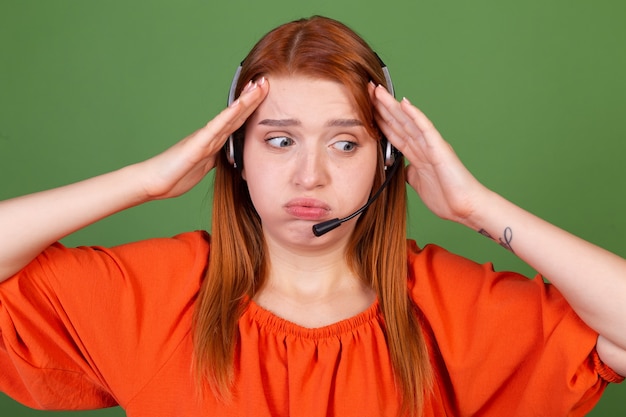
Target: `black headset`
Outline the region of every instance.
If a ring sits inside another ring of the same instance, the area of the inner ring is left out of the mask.
[[[384,182],[362,207],[344,218],[336,218],[319,223],[312,226],[312,231],[315,236],[321,236],[360,214],[368,208],[378,197],[387,186],[400,165],[402,160],[400,152],[383,136],[381,139],[381,143],[384,160],[384,165],[386,173],[386,177]],[[243,167],[243,151],[242,147],[236,148],[234,134],[230,134],[227,142],[224,146],[228,162],[235,168],[240,169]],[[242,63],[238,67],[232,80],[229,92],[227,105],[230,106],[235,100],[235,91],[242,69]],[[388,90],[394,97],[395,95],[393,84],[387,67],[381,59],[377,56],[386,80]]]
[[[242,147],[236,147],[234,134],[230,134],[227,142],[224,146],[228,162],[234,167],[241,169],[243,162]],[[380,139],[383,153],[385,170],[393,165],[396,159],[398,159],[400,153],[384,136]],[[243,62],[236,69],[229,91],[227,105],[230,106],[235,100],[235,92],[237,84],[239,80],[242,68]],[[377,54],[376,55],[383,71],[387,86],[389,92],[395,97],[395,93],[392,81],[387,67]]]

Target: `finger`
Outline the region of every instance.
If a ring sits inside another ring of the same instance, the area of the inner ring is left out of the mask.
[[[445,145],[449,146],[432,123],[425,114],[410,102],[407,98],[403,98],[399,104],[383,87],[376,90],[377,97],[380,97],[377,109],[382,117],[386,119],[387,123],[404,142],[409,146],[416,144],[420,146],[437,147]]]
[[[376,122],[379,128],[387,139],[399,150],[403,153],[407,153],[406,152],[409,140],[408,135],[402,130],[397,129],[398,126],[389,121],[393,119],[386,115],[381,115],[379,111],[375,116]]]
[[[443,139],[439,133],[432,122],[430,120],[420,109],[415,106],[405,97],[400,103],[400,106],[405,113],[412,119],[420,131],[427,137],[433,136],[439,139]]]
[[[396,147],[401,148],[409,145],[412,140],[418,139],[423,135],[417,124],[404,110],[402,106],[384,88],[379,86],[375,90],[375,105],[379,116],[378,121],[382,119],[385,123],[378,123],[383,131]]]
[[[432,123],[426,116],[405,97],[399,102],[382,86],[377,86],[374,91],[375,97],[375,101],[389,110],[389,112],[395,115],[400,115],[399,110],[400,110],[410,117],[417,127],[423,130],[427,130],[434,127]]]
[[[198,139],[206,141],[206,144],[217,142],[217,148],[221,147],[229,136],[243,125],[248,118],[264,100],[269,90],[269,82],[263,77],[257,81],[252,81],[246,85],[240,96],[228,107],[221,112],[214,118],[203,128],[196,132]]]
[[[419,193],[421,191],[419,188],[419,180],[420,178],[418,170],[415,165],[412,164],[408,164],[405,170],[405,177],[406,181],[413,189]]]
[[[250,115],[252,114],[265,98],[269,90],[269,83],[265,77],[261,77],[258,81],[250,81],[242,91],[241,95],[215,119],[216,125],[221,135],[227,137],[242,126]]]

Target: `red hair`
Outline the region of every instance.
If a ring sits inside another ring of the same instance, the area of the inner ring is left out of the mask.
[[[266,249],[260,220],[251,201],[246,184],[222,155],[218,160],[215,175],[211,250],[208,271],[200,291],[195,312],[194,331],[195,366],[202,383],[206,380],[214,393],[225,400],[229,397],[234,379],[234,359],[238,339],[237,322],[246,307],[246,303],[264,283],[267,271]],[[376,291],[385,322],[387,342],[403,403],[403,409],[413,415],[419,414],[432,378],[431,366],[419,322],[417,309],[409,299],[407,285],[406,194],[403,164],[386,189],[359,219],[346,251],[346,260],[357,275]],[[379,59],[365,41],[345,25],[332,19],[316,16],[288,23],[271,31],[255,45],[244,61],[236,89],[237,96],[246,83],[263,75],[286,76],[295,74],[336,81],[344,85],[351,94],[359,114],[373,137],[380,136],[375,124],[373,106],[367,88],[369,82],[386,85]],[[385,178],[381,151],[374,187],[378,188]],[[237,146],[243,146],[244,127],[236,135]]]

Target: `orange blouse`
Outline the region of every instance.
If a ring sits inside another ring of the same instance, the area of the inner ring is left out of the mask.
[[[99,247],[69,249],[55,243],[21,272],[0,285],[0,390],[30,407],[49,409],[84,409],[121,405],[129,417],[156,416],[396,416],[399,407],[385,337],[383,320],[377,303],[353,318],[323,328],[309,329],[290,323],[252,303],[239,321],[241,339],[236,358],[236,393],[231,403],[224,404],[209,396],[197,397],[191,368],[192,348],[190,329],[195,298],[207,266],[209,239],[205,232],[191,232],[167,239],[152,239],[107,249]],[[427,400],[425,416],[582,416],[595,405],[607,383],[623,380],[600,361],[595,351],[597,334],[582,323],[553,286],[510,273],[494,273],[490,265],[480,265],[430,245],[421,250],[411,241],[408,257],[410,294],[428,322],[424,329],[436,375],[435,387]]]

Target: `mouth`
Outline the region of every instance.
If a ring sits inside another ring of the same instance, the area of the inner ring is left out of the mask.
[[[299,219],[317,221],[328,218],[328,214],[330,211],[330,207],[322,201],[309,198],[298,198],[289,201],[284,207],[285,211],[292,216]]]

